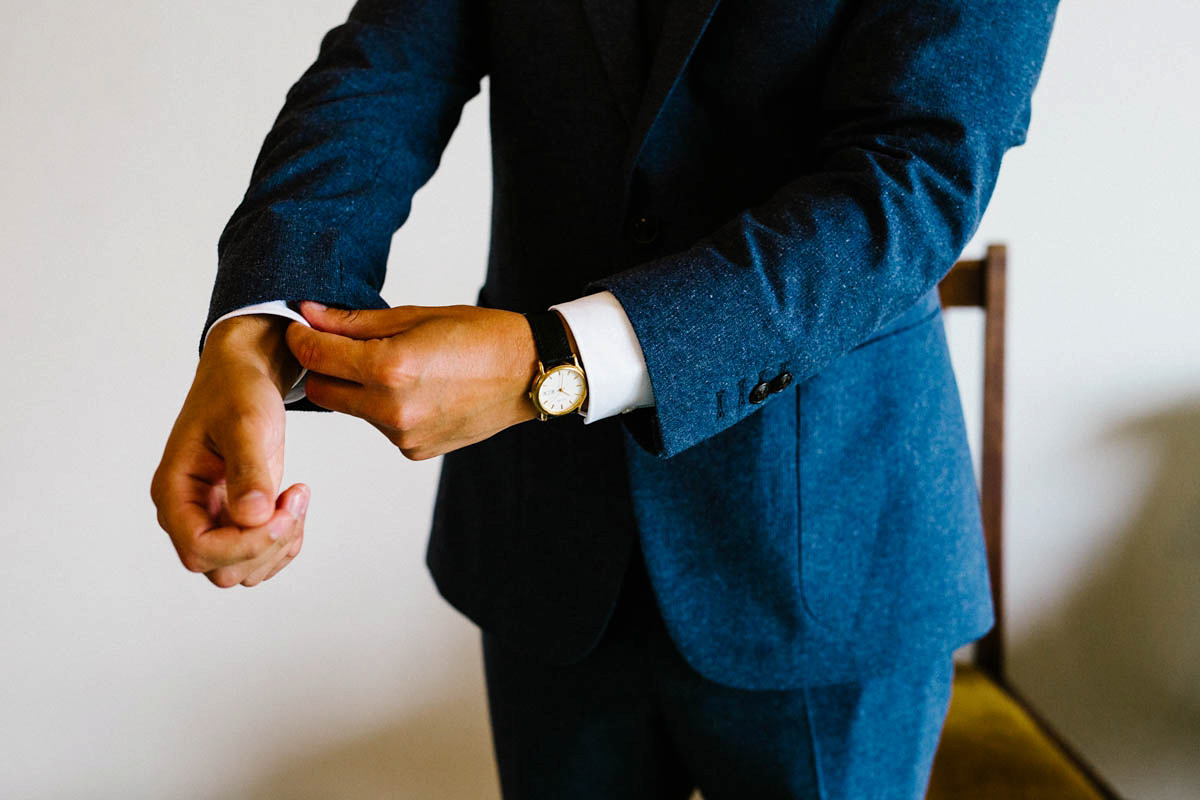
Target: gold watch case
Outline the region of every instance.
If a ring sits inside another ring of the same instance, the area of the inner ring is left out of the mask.
[[[534,380],[529,395],[540,420],[545,421],[552,417],[562,416],[575,412],[581,407],[587,396],[587,382],[586,375],[580,366],[577,357],[573,364],[560,364],[547,371],[539,360],[538,365],[539,373]],[[581,390],[578,397],[570,397],[565,405],[556,405],[550,408],[543,406],[541,399],[541,391],[547,381],[564,373],[569,373],[578,375]]]

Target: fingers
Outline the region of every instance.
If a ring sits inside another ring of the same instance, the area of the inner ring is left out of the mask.
[[[315,329],[355,339],[387,338],[402,332],[411,326],[414,319],[424,310],[417,307],[402,307],[380,310],[343,310],[328,308],[320,304],[308,301],[303,301],[300,310],[306,319]]]
[[[364,342],[333,333],[324,332],[293,322],[287,329],[286,340],[289,348],[298,361],[310,371],[332,376],[359,383],[365,383],[370,370],[369,353]]]
[[[248,587],[269,579],[279,572],[299,554],[303,541],[305,521],[310,499],[310,490],[304,484],[296,484],[287,489],[281,496],[279,505],[293,515],[295,520],[292,530],[278,541],[279,547],[278,554],[268,559],[262,567],[253,571],[241,582]]]
[[[290,553],[290,544],[280,541],[276,546],[262,557],[256,561],[238,568],[238,574],[230,579],[235,580],[244,575],[238,583],[245,587],[252,587],[268,580],[289,564],[294,558]]]
[[[291,544],[282,548],[280,554],[269,561],[267,566],[257,570],[242,581],[242,585],[249,587],[272,578],[293,561],[300,552],[303,542],[303,530],[304,520],[301,518],[297,535]],[[265,575],[259,578],[265,570]]]
[[[253,586],[275,574],[296,556],[303,536],[303,527],[309,500],[309,489],[302,484],[295,484],[280,495],[276,512],[269,527],[274,528],[267,541],[263,542],[258,531],[246,531],[241,534],[246,540],[237,545],[230,541],[231,552],[227,554],[235,559],[205,573],[210,581],[221,588],[227,588],[239,584]]]
[[[248,586],[255,585],[260,581],[249,583],[248,575],[272,566],[282,557],[287,554],[285,546],[282,542],[276,542],[270,549],[253,561],[219,568],[206,572],[205,576],[213,585],[219,588],[231,588],[240,584]]]
[[[295,519],[288,511],[281,509],[275,512],[265,525],[252,528],[240,528],[233,525],[209,529],[200,534],[192,543],[191,554],[202,561],[200,571],[207,572],[214,568],[236,565],[258,559],[278,542],[282,540],[290,542],[289,533],[294,529]]]
[[[370,388],[353,382],[317,373],[310,373],[306,385],[306,394],[311,401],[325,409],[348,414],[365,419],[370,412],[372,393]]]
[[[197,546],[204,534],[217,528],[218,524],[210,510],[207,497],[200,501],[188,496],[189,492],[180,486],[168,486],[158,503],[158,524],[168,533],[184,567],[193,572],[204,572],[221,565],[220,561],[214,560],[219,554],[210,552],[198,552]],[[205,484],[204,491],[210,493],[214,490]],[[185,481],[198,480],[188,476],[182,476]]]
[[[159,524],[168,534],[184,566],[191,571],[202,572],[225,564],[223,551],[210,549],[209,545],[217,543],[217,537],[206,537],[208,533],[230,526],[227,511],[224,507],[224,484],[221,479],[220,466],[208,472],[194,459],[189,461],[161,467],[152,487],[152,496],[156,506]],[[212,456],[213,461],[220,461],[216,456]]]
[[[445,450],[431,450],[421,444],[429,440],[438,441],[441,433],[430,429],[430,418],[437,414],[419,403],[403,402],[401,393],[386,387],[364,386],[314,373],[310,373],[307,389],[308,398],[323,408],[355,416],[370,423],[410,459],[419,460],[441,454]]]
[[[294,560],[295,556],[290,553],[290,551],[285,551],[281,557],[262,580],[264,582],[272,578]],[[248,586],[256,585],[247,581],[243,581],[243,585]]]

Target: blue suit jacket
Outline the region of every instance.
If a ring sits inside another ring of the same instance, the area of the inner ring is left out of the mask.
[[[657,407],[585,427],[575,419],[523,424],[445,458],[428,556],[435,579],[449,601],[497,635],[558,662],[580,659],[603,631],[637,534],[670,634],[690,663],[709,678],[734,686],[779,688],[852,678],[946,651],[986,631],[991,612],[973,476],[934,288],[975,229],[992,190],[1004,151],[1022,141],[1055,7],[1048,0],[675,0],[648,67],[637,59],[635,0],[363,0],[322,42],[319,58],[294,87],[264,145],[248,192],[223,233],[210,320],[240,305],[271,299],[311,299],[343,307],[378,307],[391,235],[407,218],[412,195],[432,174],[464,104],[490,78],[494,187],[490,257],[480,304],[526,312],[603,288],[613,292],[627,311],[645,353]],[[787,372],[792,385],[754,403],[752,387]]]

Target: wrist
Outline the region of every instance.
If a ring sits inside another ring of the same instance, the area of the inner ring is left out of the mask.
[[[286,331],[292,320],[272,314],[248,314],[223,320],[215,325],[210,331],[201,354],[201,364],[219,362],[225,366],[234,361],[239,365],[253,368],[267,376],[282,395],[286,395],[301,374],[302,368],[288,347],[286,341]]]
[[[508,390],[509,395],[515,399],[518,421],[524,421],[536,417],[536,412],[529,396],[529,389],[538,371],[538,360],[536,348],[529,326],[522,314],[514,312],[503,312],[510,331],[509,340],[510,344],[509,351],[512,358],[509,373],[514,378]]]
[[[587,380],[576,349],[572,333],[563,316],[554,310],[542,312],[533,312],[525,315],[530,330],[536,353],[538,372],[530,387],[529,396],[539,419],[543,421],[579,411],[587,397]]]

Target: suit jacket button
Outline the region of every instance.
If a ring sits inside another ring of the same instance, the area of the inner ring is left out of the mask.
[[[648,245],[653,243],[658,240],[659,235],[660,225],[658,217],[651,215],[647,215],[638,218],[632,224],[631,231],[631,235],[634,242],[640,245]]]
[[[755,385],[749,394],[749,402],[756,404],[763,402],[770,393],[770,385],[766,382],[761,382]]]
[[[769,388],[772,393],[777,393],[782,391],[792,383],[793,377],[791,373],[784,371],[770,381]]]

